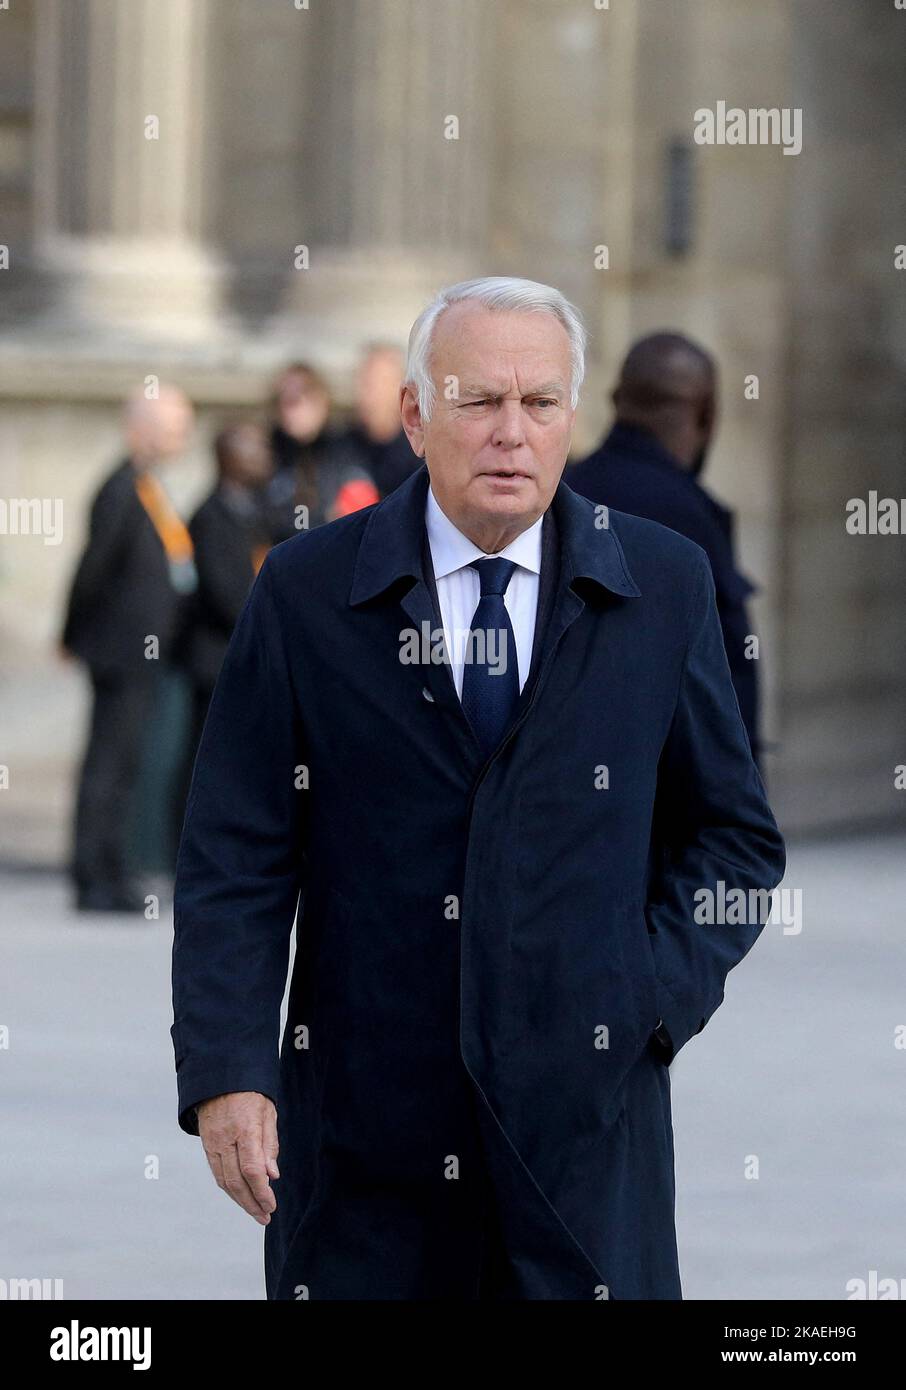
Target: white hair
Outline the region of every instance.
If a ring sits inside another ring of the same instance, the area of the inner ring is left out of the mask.
[[[570,399],[573,410],[577,406],[585,369],[585,353],[587,334],[578,310],[556,288],[534,281],[513,277],[483,277],[458,283],[441,290],[415,320],[409,338],[405,382],[416,390],[422,419],[429,420],[436,400],[436,391],[430,369],[432,338],[437,321],[443,311],[452,304],[467,300],[479,303],[491,309],[550,313],[561,323],[569,336],[571,357]]]

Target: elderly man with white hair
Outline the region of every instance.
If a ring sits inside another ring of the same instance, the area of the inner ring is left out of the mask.
[[[271,1299],[497,1301],[681,1298],[675,1231],[669,1063],[721,1004],[726,975],[757,939],[765,916],[703,926],[700,894],[773,888],[783,874],[784,848],[752,758],[728,671],[708,561],[696,545],[659,524],[593,506],[561,482],[584,370],[585,333],[578,313],[555,288],[523,280],[486,277],[442,290],[412,327],[400,419],[422,467],[382,503],[275,547],[264,564],[232,639],[199,750],[177,870],[173,983],[179,1125],[201,1138],[216,1183],[265,1228],[266,1291]],[[281,1005],[293,932],[295,956],[280,1047]]]

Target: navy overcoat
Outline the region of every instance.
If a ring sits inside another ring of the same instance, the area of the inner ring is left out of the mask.
[[[195,767],[177,869],[173,970],[175,1051],[181,1127],[197,1134],[193,1105],[228,1091],[261,1091],[277,1103],[280,1147],[276,1211],[265,1233],[266,1290],[270,1299],[473,1299],[482,1241],[479,1194],[489,1182],[522,1299],[679,1299],[669,1062],[721,1004],[726,976],[763,930],[763,909],[740,925],[700,924],[699,891],[771,889],[783,875],[784,848],[752,756],[728,669],[708,560],[699,546],[655,522],[596,507],[560,482],[543,527],[541,596],[532,668],[508,730],[491,758],[484,758],[435,642],[425,640],[414,663],[411,634],[435,634],[440,626],[423,522],[428,478],[424,465],[384,502],[278,545],[267,558],[239,620],[213,698]],[[280,1053],[281,1008],[294,925],[295,955]]]

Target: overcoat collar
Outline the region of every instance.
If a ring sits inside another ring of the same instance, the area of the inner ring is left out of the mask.
[[[423,543],[428,482],[427,466],[423,465],[373,510],[365,527],[357,557],[349,601],[353,607],[376,597],[402,578],[424,579]],[[640,591],[629,571],[620,542],[612,525],[599,525],[600,517],[593,504],[577,495],[561,480],[552,501],[561,543],[561,583],[570,584],[577,578],[588,579],[622,597],[639,597]]]

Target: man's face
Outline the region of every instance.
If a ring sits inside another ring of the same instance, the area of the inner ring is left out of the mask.
[[[155,452],[161,460],[169,461],[182,455],[187,449],[193,425],[193,410],[189,401],[183,396],[175,394],[171,397],[161,398],[155,422]]]
[[[256,487],[267,481],[273,471],[265,433],[260,427],[252,423],[248,423],[237,428],[234,433],[226,473],[229,478],[247,487]]]
[[[437,396],[430,421],[423,421],[412,389],[402,388],[403,425],[417,455],[425,457],[436,499],[447,517],[485,551],[499,551],[547,510],[566,463],[575,413],[570,404],[571,363],[569,337],[560,322],[549,313],[492,310],[464,301],[443,311],[435,326],[430,367]]]
[[[125,433],[129,450],[138,466],[144,467],[154,464],[168,465],[187,451],[194,422],[194,412],[190,400],[180,391],[167,387],[162,390],[158,399],[138,403],[127,422]]]
[[[375,429],[376,434],[391,430],[395,433],[399,433],[399,409],[400,387],[404,366],[400,354],[389,350],[372,352],[361,365],[356,383],[356,405],[358,417],[367,430]]]

